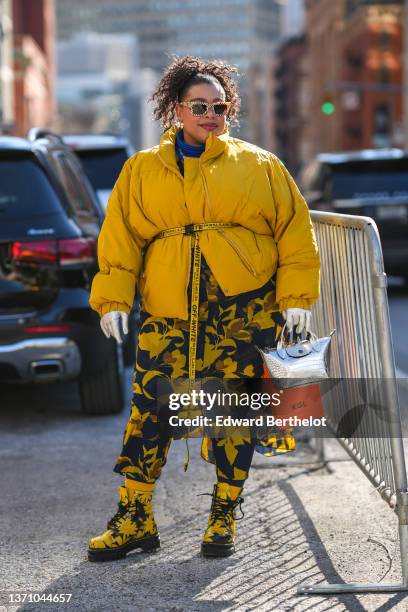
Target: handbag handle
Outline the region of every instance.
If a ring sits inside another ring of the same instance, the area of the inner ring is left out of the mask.
[[[284,327],[283,325],[282,331],[277,344],[277,350],[276,348],[278,355],[283,359],[287,358],[286,357],[286,351],[282,350],[288,346],[288,343],[284,348],[283,343],[285,331],[287,327],[287,322],[285,322]],[[289,344],[293,344],[293,326],[289,331]]]
[[[277,353],[282,359],[286,359],[286,351],[284,350],[287,346],[300,343],[299,337],[296,342],[293,342],[293,333],[294,325],[289,331],[289,343],[284,346],[283,343],[285,331],[287,327],[287,322],[285,322],[277,345]],[[314,332],[310,331],[306,332],[304,339],[303,337],[305,333],[304,328],[301,333],[302,339],[306,340],[309,339],[313,350],[315,344],[318,340],[318,338]],[[335,331],[334,329],[330,335]]]
[[[285,321],[285,325],[282,327],[282,331],[277,344],[276,350],[280,357],[282,357],[282,349],[294,344],[299,344],[300,342],[299,338],[293,343],[293,331],[295,324],[289,331],[289,342],[284,348],[283,344],[284,336],[287,325]],[[302,340],[310,340],[312,350],[317,350],[315,347],[316,342],[319,342],[319,338],[315,333],[310,330],[306,333],[304,327],[300,333]],[[329,334],[330,338],[336,331],[335,327]]]

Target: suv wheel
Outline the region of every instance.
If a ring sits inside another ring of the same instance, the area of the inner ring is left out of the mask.
[[[111,354],[103,368],[92,376],[79,381],[79,388],[82,412],[86,414],[100,415],[109,414],[116,414],[122,411],[124,402],[123,385],[123,365],[122,348],[115,343],[115,353]]]

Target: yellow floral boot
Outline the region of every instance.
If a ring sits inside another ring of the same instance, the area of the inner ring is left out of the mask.
[[[213,497],[208,522],[208,526],[204,535],[201,547],[201,552],[204,557],[225,557],[235,553],[235,521],[243,518],[244,514],[240,505],[245,500],[236,493],[241,489],[219,481],[215,486],[212,494],[207,494]],[[237,506],[240,508],[242,515],[239,519],[235,518],[234,511]]]
[[[88,556],[89,561],[106,561],[124,558],[133,549],[140,548],[144,552],[150,552],[160,547],[160,540],[152,509],[152,491],[141,491],[120,485],[119,490],[119,501],[117,513],[107,522],[107,530],[100,535],[90,539],[89,543]]]

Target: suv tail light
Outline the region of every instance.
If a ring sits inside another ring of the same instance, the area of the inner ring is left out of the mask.
[[[24,330],[28,333],[53,333],[58,332],[58,333],[71,331],[72,327],[70,324],[63,324],[59,325],[55,325],[35,326],[26,326]]]
[[[16,262],[57,265],[66,266],[93,263],[96,258],[96,240],[93,238],[77,238],[75,239],[54,240],[30,242],[13,242],[11,250],[12,259]]]
[[[79,263],[91,263],[95,260],[96,254],[96,241],[92,238],[79,238],[75,239],[59,240],[59,261],[61,266],[71,265]]]
[[[29,263],[42,263],[57,264],[57,240],[51,240],[49,241],[27,242],[16,242],[12,244],[12,249],[11,254],[13,260],[21,261]]]

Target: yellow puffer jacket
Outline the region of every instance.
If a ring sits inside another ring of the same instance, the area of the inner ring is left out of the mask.
[[[200,158],[184,158],[184,178],[177,167],[175,149],[176,127],[172,127],[162,137],[158,146],[138,152],[125,163],[108,201],[107,212],[98,241],[98,259],[100,271],[94,276],[89,305],[101,315],[114,310],[130,311],[138,284],[144,308],[152,315],[188,319],[187,291],[191,261],[192,236],[180,235],[163,238],[148,244],[160,231],[193,223],[214,222],[236,223],[241,226],[199,232],[199,242],[203,255],[225,295],[231,296],[261,287],[276,273],[276,300],[281,310],[291,307],[309,308],[319,296],[320,261],[308,207],[289,172],[274,154],[242,140],[230,137],[227,129],[220,135],[209,134],[204,152]]]

